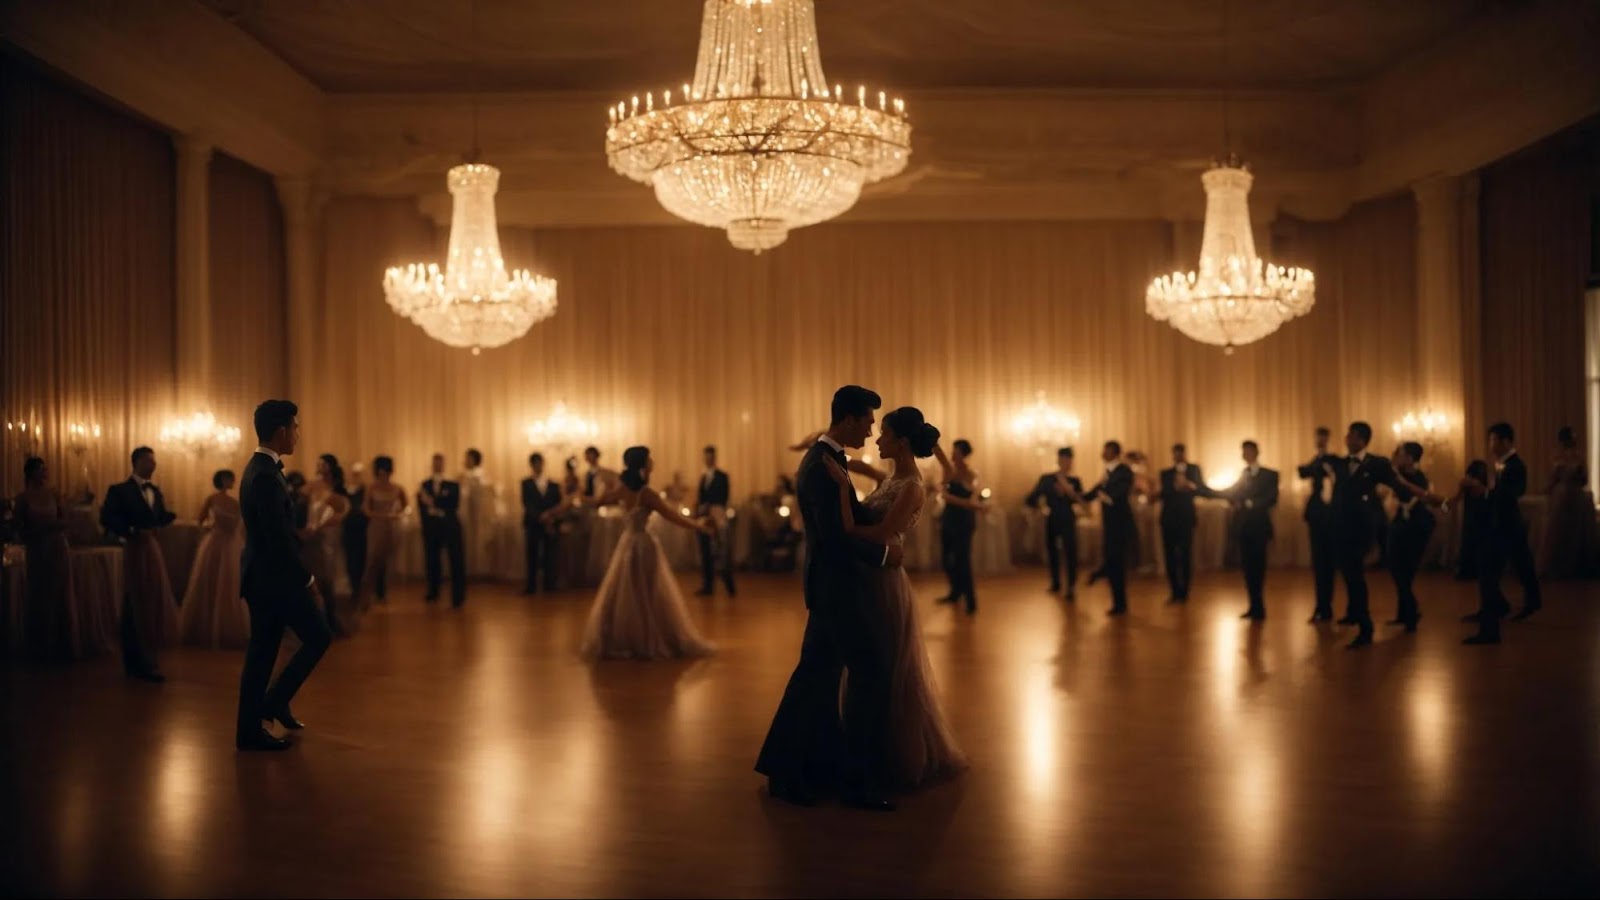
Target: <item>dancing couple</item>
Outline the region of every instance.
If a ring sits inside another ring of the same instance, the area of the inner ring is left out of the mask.
[[[960,771],[965,764],[938,703],[909,580],[901,566],[904,539],[920,517],[925,493],[915,460],[932,456],[940,434],[915,407],[903,407],[886,414],[877,444],[882,458],[894,462],[894,473],[863,501],[857,501],[847,470],[846,448],[860,449],[873,428],[881,397],[864,387],[842,387],[833,396],[830,426],[807,452],[797,473],[797,493],[805,534],[804,598],[809,614],[799,658],[754,768],[768,777],[772,796],[802,806],[812,805],[825,793],[836,791],[844,805],[870,810],[893,811],[891,792],[912,789]],[[841,714],[841,678],[845,684]]]

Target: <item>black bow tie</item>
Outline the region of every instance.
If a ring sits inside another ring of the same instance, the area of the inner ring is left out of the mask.
[[[276,469],[282,471],[284,467],[283,460],[279,459],[274,462]]]

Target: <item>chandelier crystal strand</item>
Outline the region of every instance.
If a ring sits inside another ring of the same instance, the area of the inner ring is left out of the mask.
[[[706,0],[694,80],[675,96],[671,90],[621,102],[608,109],[607,156],[614,171],[652,187],[662,207],[682,219],[726,231],[733,246],[757,252],[782,244],[790,230],[834,218],[854,206],[863,186],[901,173],[910,155],[910,127],[902,100],[858,87],[855,103],[847,102],[837,87],[830,91],[821,64],[812,0]]]
[[[480,349],[502,346],[525,335],[532,325],[556,313],[556,281],[524,270],[507,271],[500,250],[494,201],[500,174],[496,167],[472,162],[449,170],[448,185],[453,198],[450,238],[445,270],[434,264],[388,268],[384,281],[386,299],[395,312],[412,320],[433,338],[451,347],[470,348],[476,356]]]
[[[1215,166],[1201,177],[1208,201],[1198,271],[1178,272],[1155,279],[1146,292],[1146,312],[1158,321],[1167,321],[1191,339],[1223,347],[1231,354],[1235,346],[1250,343],[1270,335],[1285,322],[1309,312],[1315,303],[1314,273],[1304,268],[1278,266],[1263,262],[1256,254],[1248,207],[1248,195],[1253,179],[1247,168],[1233,158]]]

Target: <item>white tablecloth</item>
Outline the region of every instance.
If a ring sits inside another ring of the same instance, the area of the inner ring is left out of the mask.
[[[120,639],[120,619],[124,582],[123,549],[119,546],[73,547],[68,551],[72,582],[71,642],[74,658],[80,658],[108,653],[116,648]],[[25,559],[21,559],[6,568],[8,608],[5,612],[6,644],[11,651],[21,651],[27,634],[27,576]]]

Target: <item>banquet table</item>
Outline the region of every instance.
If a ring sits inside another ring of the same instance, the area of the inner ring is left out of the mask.
[[[111,652],[117,647],[120,636],[121,599],[124,592],[123,550],[119,545],[72,547],[67,554],[72,580],[71,650],[74,658],[83,658]],[[27,569],[25,558],[18,552],[16,562],[5,567],[7,609],[4,614],[6,648],[12,652],[22,652],[27,632]]]

